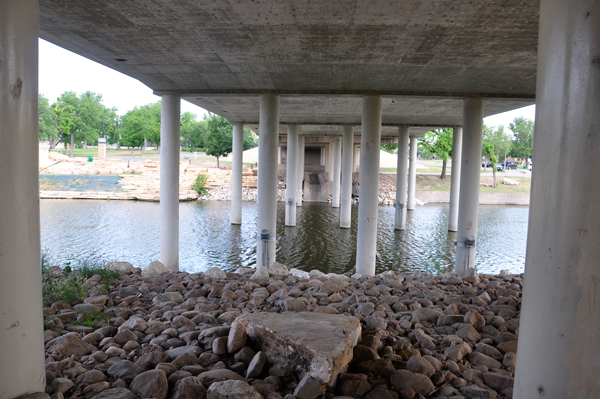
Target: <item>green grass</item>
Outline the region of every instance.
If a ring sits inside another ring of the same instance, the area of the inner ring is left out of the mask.
[[[206,187],[207,179],[208,181],[208,176],[203,173],[199,173],[196,178],[194,182],[191,186],[191,189],[195,191],[201,196],[206,195],[209,193]]]
[[[51,257],[47,251],[43,251],[41,256],[42,276],[43,287],[42,285],[44,306],[49,306],[53,303],[60,302],[72,304],[84,300],[88,295],[88,290],[86,284],[86,280],[97,274],[106,280],[118,279],[120,275],[119,271],[107,270],[105,266],[107,262],[103,260],[94,259],[78,260],[74,264],[68,263],[62,268],[62,273],[56,273],[51,270]],[[110,282],[103,287],[105,291],[110,292]]]
[[[101,328],[99,327],[107,326],[110,318],[108,315],[101,312],[90,312],[82,315],[83,317],[83,321],[75,321],[70,324],[77,325],[81,325],[96,329]]]

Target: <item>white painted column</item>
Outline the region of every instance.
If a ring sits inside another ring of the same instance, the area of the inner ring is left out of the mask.
[[[296,203],[297,206],[302,206],[303,200],[303,185],[305,165],[304,163],[305,157],[305,141],[304,136],[298,135],[298,155],[297,180]]]
[[[275,261],[276,249],[276,226],[277,204],[277,181],[278,167],[277,163],[279,122],[279,96],[272,94],[261,94],[260,99],[259,138],[259,162],[258,166],[257,213],[257,269],[270,265]],[[263,250],[263,244],[261,237],[263,230],[267,230],[268,238],[266,251]],[[263,253],[269,259],[263,259]]]
[[[451,176],[450,199],[449,207],[448,230],[451,231],[457,231],[458,225],[458,211],[460,187],[461,156],[462,146],[462,127],[453,127],[453,134],[452,160],[451,169]]]
[[[232,184],[232,203],[231,224],[242,224],[242,181],[243,159],[243,124],[233,124],[233,131],[232,162],[232,176],[231,180]]]
[[[408,161],[409,126],[400,126],[398,136],[398,153],[397,168],[396,191],[395,216],[395,230],[405,230],[407,205]]]
[[[600,150],[600,11],[598,2],[583,0],[541,1],[538,55],[534,158],[524,283],[514,394],[513,398],[600,398],[600,191],[600,164],[598,157]]]
[[[298,172],[297,174],[298,158],[298,129],[297,125],[288,125],[287,142],[287,151],[286,174],[286,195],[285,218],[285,226],[296,226],[296,204],[297,182]]]
[[[325,170],[327,177],[327,181],[332,181],[333,158],[332,155],[332,144],[328,143],[325,148]]]
[[[354,149],[354,126],[343,126],[343,140],[342,163],[341,196],[340,223],[340,228],[350,228],[351,224],[352,187],[353,171],[352,172]]]
[[[280,146],[276,147],[278,148],[278,165],[281,165],[282,163],[282,147]]]
[[[0,357],[0,398],[14,398],[37,392],[44,392],[45,384],[41,271],[40,264],[40,232],[38,154],[38,2],[34,0],[8,0],[0,2],[0,134],[1,140],[0,148]]]
[[[333,150],[333,165],[332,172],[333,176],[332,199],[332,207],[336,208],[340,206],[340,191],[341,169],[341,137],[334,137]]]
[[[168,270],[175,271],[179,270],[178,264],[179,258],[179,158],[180,136],[180,97],[173,95],[162,95],[161,126],[160,181],[160,261],[166,266]]]
[[[417,149],[417,137],[410,137],[410,159],[409,172],[407,202],[407,210],[415,210],[416,178],[416,171]]]
[[[320,147],[320,165],[325,166],[325,147]]]
[[[463,123],[463,139],[462,148],[459,204],[455,272],[459,273],[474,267],[475,257],[476,252],[479,199],[482,141],[483,114],[484,104],[482,98],[468,98],[464,100]]]
[[[361,152],[361,168],[359,182],[360,187],[357,242],[356,271],[361,274],[371,276],[375,274],[378,208],[379,173],[381,136],[382,96],[365,96],[362,103]]]
[[[360,170],[360,148],[361,144],[357,144],[355,147],[354,160],[353,171],[355,172],[359,172]]]

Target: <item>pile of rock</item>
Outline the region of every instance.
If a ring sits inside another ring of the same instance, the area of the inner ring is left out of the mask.
[[[430,397],[443,398],[511,398],[516,357],[522,284],[522,276],[504,272],[499,276],[469,274],[462,278],[450,273],[434,276],[419,272],[405,276],[391,270],[374,277],[327,274],[314,270],[309,273],[279,265],[268,276],[245,268],[229,274],[213,267],[204,273],[192,274],[181,272],[152,274],[123,263],[116,266],[126,273],[111,285],[109,295],[96,295],[103,281],[97,277],[90,279],[90,296],[81,304],[55,303],[45,310],[47,327],[52,328],[45,331],[46,353],[46,393],[57,399],[64,398],[199,398],[306,399],[327,398],[406,399]],[[291,317],[287,315],[340,318],[349,322],[348,327],[336,328],[345,346],[338,347],[336,356],[322,356],[328,349],[314,350],[333,333],[324,328],[301,339],[293,334],[310,326],[314,321],[287,323],[288,331],[278,331],[277,327],[258,328],[256,318]],[[91,312],[103,312],[109,319],[105,326],[94,328],[72,324]]]

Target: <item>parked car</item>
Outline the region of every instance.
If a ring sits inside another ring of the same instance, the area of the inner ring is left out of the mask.
[[[504,171],[504,165],[500,163],[501,164],[497,164],[496,166],[496,170],[499,171]]]
[[[529,162],[527,168],[529,171],[532,171],[532,162]]]
[[[517,164],[514,162],[509,162],[511,161],[507,162],[506,168],[515,170],[516,168],[517,170]]]
[[[491,163],[492,162],[483,162],[482,165],[482,167],[490,167],[492,166]]]

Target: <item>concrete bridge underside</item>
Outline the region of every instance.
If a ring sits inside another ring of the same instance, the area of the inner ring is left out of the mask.
[[[599,269],[600,249],[600,164],[597,160],[600,153],[600,8],[597,0],[491,0],[483,2],[451,2],[444,0],[412,0],[403,2],[318,0],[290,1],[181,0],[177,1],[3,0],[0,7],[0,225],[0,399],[11,398],[44,389],[41,293],[34,287],[39,287],[39,214],[37,158],[37,37],[44,39],[135,78],[163,96],[161,182],[169,193],[177,184],[178,115],[181,98],[227,118],[234,126],[234,170],[241,171],[239,142],[244,124],[259,131],[258,232],[265,228],[273,238],[278,136],[286,133],[292,154],[286,223],[295,225],[294,209],[302,204],[299,185],[306,135],[334,136],[326,151],[327,167],[339,177],[341,228],[347,228],[348,179],[355,157],[354,136],[360,135],[361,186],[368,194],[360,197],[357,271],[374,274],[378,150],[382,140],[399,139],[398,186],[408,190],[398,190],[396,228],[402,229],[406,209],[410,209],[417,135],[432,127],[455,126],[455,143],[460,149],[460,181],[452,181],[457,214],[457,271],[472,268],[477,242],[477,196],[483,117],[535,103],[537,107],[531,206],[515,392],[517,398],[563,397],[574,398],[599,397],[600,319]],[[161,194],[161,259],[169,267],[178,268],[177,201],[170,193]],[[275,241],[271,240],[259,267],[273,261]],[[235,210],[240,195],[233,202],[232,223],[243,222]]]

